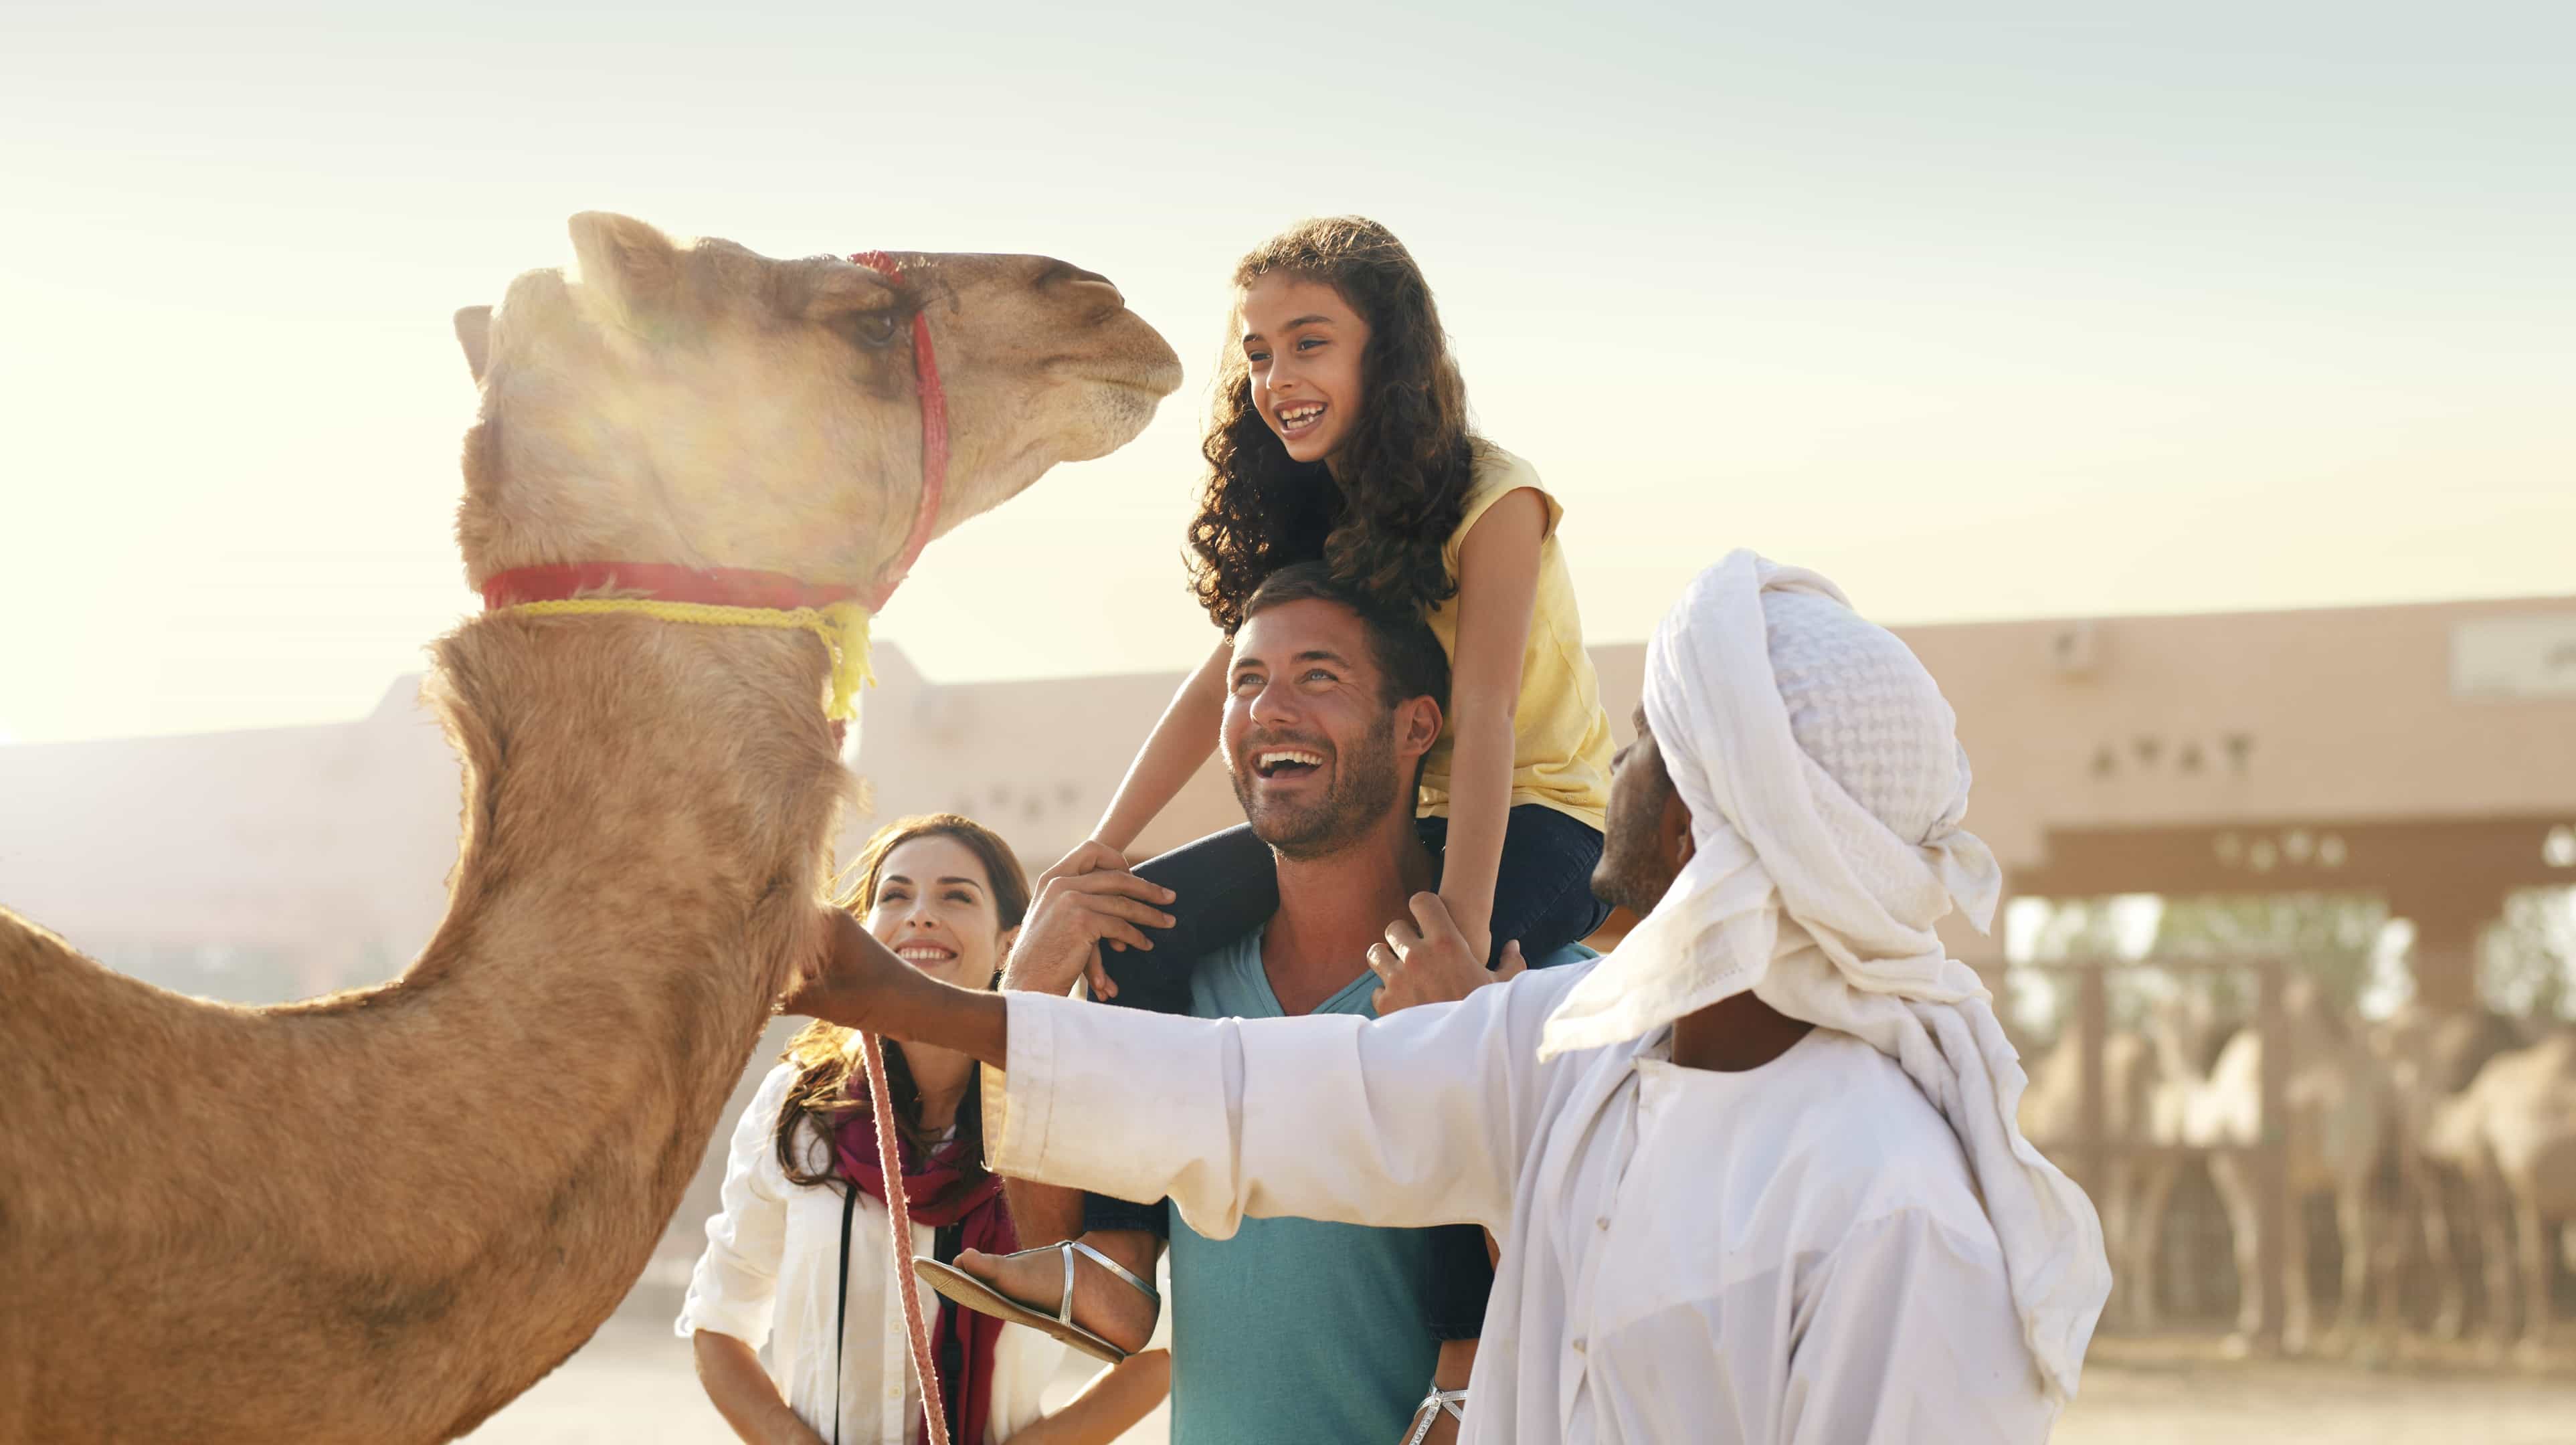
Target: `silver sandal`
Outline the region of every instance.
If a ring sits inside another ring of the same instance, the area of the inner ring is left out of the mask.
[[[1079,1239],[996,1257],[1007,1261],[1050,1251],[1062,1255],[1065,1282],[1059,1308],[1053,1316],[998,1292],[985,1282],[935,1258],[915,1256],[916,1276],[942,1297],[966,1309],[1031,1328],[1109,1363],[1119,1363],[1129,1354],[1071,1321],[1077,1252],[1088,1257],[1152,1301],[1158,1314],[1161,1300],[1157,1288]]]
[[[1406,1439],[1405,1445],[1421,1445],[1441,1413],[1445,1413],[1464,1424],[1463,1406],[1469,1393],[1467,1389],[1441,1390],[1435,1386],[1417,1406],[1415,1426]]]

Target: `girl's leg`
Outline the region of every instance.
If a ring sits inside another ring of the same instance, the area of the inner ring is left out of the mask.
[[[1519,941],[1523,958],[1533,967],[1545,966],[1554,955],[1598,930],[1611,911],[1591,893],[1591,877],[1602,853],[1603,835],[1582,821],[1543,805],[1521,804],[1510,809],[1498,870],[1490,934],[1496,958],[1505,942]],[[1437,852],[1446,846],[1447,818],[1425,816],[1418,825],[1427,844]]]
[[[1102,960],[1118,992],[1109,1003],[1164,1013],[1188,1013],[1190,972],[1199,958],[1263,925],[1278,909],[1276,865],[1268,846],[1255,837],[1248,825],[1238,825],[1149,860],[1134,869],[1138,875],[1173,890],[1177,898],[1165,910],[1177,920],[1172,928],[1149,930],[1155,945],[1151,951],[1105,948]]]
[[[1554,955],[1595,931],[1611,910],[1592,896],[1589,882],[1602,850],[1602,835],[1575,818],[1544,807],[1524,804],[1510,810],[1498,872],[1491,934],[1497,954],[1505,942],[1520,941],[1525,961],[1535,967],[1558,961]],[[1432,1303],[1426,1324],[1435,1338],[1443,1342],[1478,1338],[1494,1277],[1484,1231],[1473,1225],[1454,1225],[1434,1231]],[[1421,835],[1436,854],[1445,848],[1448,819],[1435,816],[1419,819]]]
[[[1479,1338],[1495,1274],[1487,1249],[1485,1231],[1475,1224],[1440,1226],[1433,1231],[1431,1252],[1433,1275],[1427,1324],[1434,1338],[1442,1343]]]
[[[1173,890],[1177,897],[1166,909],[1177,920],[1172,928],[1152,930],[1156,947],[1150,951],[1103,949],[1103,962],[1118,991],[1107,1003],[1163,1013],[1186,1014],[1190,1007],[1190,974],[1198,958],[1262,925],[1278,907],[1275,860],[1246,824],[1211,835],[1138,865],[1137,874]],[[1084,1241],[1118,1259],[1150,1278],[1152,1262],[1168,1237],[1168,1208],[1164,1202],[1140,1203],[1086,1192],[1083,1201]],[[1127,1349],[1128,1320],[1095,1320],[1085,1307],[1091,1295],[1087,1279],[1078,1291],[1076,1318]],[[1112,1309],[1125,1316],[1145,1305],[1122,1286],[1104,1291]],[[1100,1271],[1088,1264],[1078,1266],[1078,1279]],[[1150,1309],[1142,1317],[1146,1331],[1154,1322]],[[1006,1292],[1020,1280],[1000,1281]]]

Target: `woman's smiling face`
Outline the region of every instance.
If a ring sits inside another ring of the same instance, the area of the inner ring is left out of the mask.
[[[1242,293],[1239,306],[1252,403],[1295,460],[1310,463],[1329,459],[1356,427],[1362,400],[1362,363],[1369,327],[1332,286],[1276,271],[1257,279]]]
[[[934,978],[979,990],[989,985],[1008,947],[1010,931],[1002,929],[987,870],[978,855],[961,841],[943,834],[926,834],[902,841],[883,858],[865,923],[871,933],[911,965]]]

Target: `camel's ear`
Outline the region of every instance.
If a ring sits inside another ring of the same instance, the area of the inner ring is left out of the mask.
[[[664,233],[644,222],[608,212],[585,212],[571,217],[569,227],[584,284],[599,288],[629,314],[652,309],[675,287],[678,270],[678,249]]]
[[[473,379],[480,384],[487,369],[489,353],[489,330],[492,308],[488,306],[475,306],[457,310],[453,319],[455,334],[466,356]]]

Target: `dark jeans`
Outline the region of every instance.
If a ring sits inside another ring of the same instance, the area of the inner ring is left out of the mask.
[[[1195,841],[1140,865],[1136,873],[1175,891],[1173,929],[1156,931],[1153,952],[1104,950],[1104,965],[1119,989],[1113,1005],[1179,1015],[1190,1012],[1190,972],[1199,958],[1252,932],[1275,914],[1279,904],[1275,861],[1266,846],[1244,824]],[[1595,931],[1611,911],[1590,892],[1589,881],[1603,847],[1602,835],[1581,821],[1549,808],[1526,804],[1510,809],[1496,880],[1491,930],[1494,948],[1516,939],[1533,967],[1552,961],[1552,956]],[[1480,1228],[1464,1225],[1439,1228],[1434,1242],[1435,1306],[1429,1326],[1439,1340],[1477,1338],[1493,1277]],[[1086,1193],[1084,1211],[1085,1230],[1144,1229],[1167,1239],[1169,1219],[1166,1202],[1140,1203]],[[1417,822],[1425,842],[1438,854],[1445,848],[1448,819],[1428,816]]]

